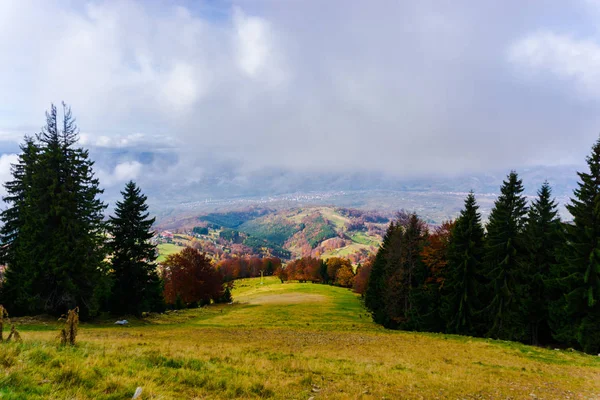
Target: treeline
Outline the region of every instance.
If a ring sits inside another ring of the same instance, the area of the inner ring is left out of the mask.
[[[522,182],[514,171],[509,174],[503,185],[484,229],[473,192],[466,197],[464,208],[455,222],[447,223],[429,234],[426,224],[414,214],[401,213],[390,225],[373,263],[364,297],[366,307],[371,311],[374,321],[389,328],[452,333],[512,340],[541,345],[556,344],[579,348],[589,353],[600,353],[600,198],[600,139],[587,159],[589,172],[579,172],[579,184],[567,208],[574,220],[562,223],[549,184],[545,182],[530,205],[524,195]]]
[[[337,257],[332,257],[326,260],[310,257],[304,257],[292,261],[283,268],[277,270],[276,274],[282,282],[290,280],[296,280],[300,282],[304,282],[321,283],[350,288],[353,286],[355,277],[354,269],[350,260]],[[357,268],[357,273],[361,268],[360,264]]]
[[[104,215],[107,205],[98,198],[102,193],[87,150],[77,146],[78,130],[69,108],[63,104],[63,119],[59,120],[57,108],[53,106],[46,116],[46,126],[35,137],[25,137],[17,163],[11,167],[13,179],[5,184],[7,194],[3,199],[7,207],[0,215],[3,225],[0,229],[0,262],[7,267],[0,288],[0,303],[5,305],[13,315],[33,315],[41,313],[60,315],[79,306],[81,318],[88,318],[104,311],[122,314],[140,314],[145,311],[163,311],[166,304],[175,304],[178,297],[186,304],[221,300],[228,289],[223,287],[223,278],[198,250],[188,249],[167,259],[163,276],[156,270],[156,247],[150,243],[154,219],[148,216],[146,198],[134,182],[128,182],[112,216],[105,222]]]
[[[272,276],[275,272],[281,268],[282,263],[280,259],[276,257],[237,257],[220,261],[215,268],[220,272],[225,282],[230,282],[237,279],[260,277],[261,273],[265,276]]]

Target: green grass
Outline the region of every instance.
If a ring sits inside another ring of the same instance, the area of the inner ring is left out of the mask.
[[[14,319],[22,333],[24,344],[0,343],[0,399],[122,399],[131,398],[137,386],[143,387],[143,399],[231,398],[316,399],[457,399],[533,399],[599,398],[600,394],[600,357],[573,352],[536,348],[515,343],[441,334],[388,331],[372,323],[356,295],[346,289],[310,283],[280,283],[275,277],[266,277],[262,285],[259,278],[236,281],[233,293],[234,303],[153,316],[144,320],[131,319],[132,325],[127,327],[114,326],[111,319],[81,325],[77,347],[58,347],[56,336],[58,325],[54,319]]]
[[[368,246],[372,246],[377,247],[379,246],[381,242],[380,239],[375,237],[371,236],[364,232],[351,232],[353,233],[349,233],[349,236],[352,241],[361,244]]]
[[[353,243],[337,249],[334,249],[324,253],[320,258],[326,259],[332,257],[346,257],[359,251],[363,249],[369,249],[370,247],[362,244],[356,243]]]
[[[157,246],[159,254],[159,256],[157,260],[157,262],[163,262],[168,255],[172,254],[177,253],[184,249],[184,247],[176,245],[177,244],[167,243],[162,243]]]
[[[239,226],[238,230],[246,233],[255,238],[267,241],[282,247],[286,241],[299,231],[299,226],[284,218],[279,216],[267,216],[245,222]]]

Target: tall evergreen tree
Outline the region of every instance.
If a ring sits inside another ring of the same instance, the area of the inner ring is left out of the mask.
[[[365,305],[371,311],[374,321],[388,328],[419,329],[421,322],[421,317],[430,311],[423,304],[426,297],[423,292],[427,274],[427,269],[420,259],[427,233],[425,225],[414,213],[400,212],[395,220],[389,226],[381,246],[375,257],[365,295]]]
[[[484,230],[481,222],[481,218],[474,194],[471,191],[465,200],[464,208],[456,222],[451,236],[449,249],[448,262],[442,293],[442,313],[447,323],[447,331],[453,333],[474,335],[481,332],[475,321],[476,311],[481,308],[479,297],[482,281],[482,266],[484,246]]]
[[[558,308],[555,304],[554,318],[557,338],[565,342],[575,340],[584,351],[595,354],[600,352],[600,287],[600,138],[593,147],[591,155],[587,157],[589,172],[578,172],[580,181],[572,199],[567,208],[573,217],[573,224],[566,224],[566,236],[565,261],[557,275],[557,280],[565,297],[559,301]]]
[[[526,292],[520,294],[524,302],[524,311],[529,326],[530,342],[536,345],[541,342],[546,343],[552,339],[548,322],[548,307],[551,297],[547,289],[547,285],[551,272],[557,263],[558,250],[562,244],[561,225],[556,203],[552,198],[552,192],[548,182],[544,182],[538,193],[538,197],[532,204],[529,210],[525,232],[524,242],[526,251],[526,257],[523,264],[524,275],[529,284]]]
[[[21,152],[17,163],[12,166],[13,180],[4,184],[7,194],[2,200],[10,206],[0,214],[3,225],[0,229],[0,263],[11,266],[6,273],[5,281],[2,288],[2,303],[11,309],[11,313],[18,315],[38,311],[40,302],[39,295],[33,289],[34,282],[38,279],[40,270],[36,267],[35,260],[32,256],[32,246],[36,243],[31,240],[33,235],[31,231],[36,229],[34,222],[36,217],[37,207],[29,189],[33,186],[34,172],[39,161],[39,147],[31,137],[25,137],[25,143],[20,146]]]
[[[492,209],[487,227],[487,237],[484,256],[486,277],[489,281],[489,288],[487,292],[491,294],[488,305],[482,312],[490,318],[487,336],[511,340],[523,340],[526,336],[526,327],[522,319],[521,301],[519,297],[520,287],[523,283],[522,279],[521,262],[524,256],[523,243],[523,232],[526,220],[527,209],[525,197],[521,195],[523,188],[522,182],[518,177],[517,173],[513,171],[508,176],[501,188],[501,193]]]
[[[393,237],[400,229],[393,220],[389,226],[383,239],[382,243],[377,252],[374,260],[365,295],[365,306],[372,313],[373,321],[379,324],[384,324],[386,318],[384,308],[384,293],[386,285],[388,260],[391,244]]]
[[[404,234],[400,244],[401,257],[400,261],[399,280],[400,286],[399,291],[401,295],[399,300],[404,303],[404,308],[400,315],[394,315],[394,325],[407,330],[430,330],[434,327],[430,324],[432,309],[436,305],[430,295],[429,289],[426,283],[430,275],[429,270],[423,262],[421,257],[422,251],[427,241],[428,233],[426,224],[414,213],[410,213],[408,221],[404,228]],[[397,300],[391,296],[387,301],[391,303]]]
[[[111,311],[115,313],[123,313],[139,315],[145,311],[161,311],[164,305],[162,284],[156,270],[156,246],[149,242],[153,235],[152,227],[156,218],[149,218],[147,198],[136,185],[133,181],[129,181],[122,192],[123,200],[116,203],[115,216],[110,216],[109,227],[110,236],[109,247],[112,253],[112,267],[114,279],[111,298]]]
[[[37,300],[23,312],[48,312],[54,314],[63,314],[68,308],[80,307],[82,319],[98,311],[98,296],[103,280],[105,263],[103,211],[106,206],[97,198],[102,192],[92,170],[93,165],[86,150],[76,147],[78,131],[69,108],[63,104],[64,116],[60,125],[56,107],[52,106],[46,117],[46,125],[35,141],[36,153],[35,162],[27,163],[23,157],[25,171],[31,171],[29,184],[25,186],[22,195],[25,200],[26,212],[6,213],[2,215],[3,222],[11,221],[17,242],[8,242],[8,265],[9,275],[30,275],[31,285],[21,286],[22,294]],[[15,211],[19,209],[20,201],[11,201],[11,208]],[[19,175],[15,169],[15,187],[19,186]],[[8,292],[14,283],[9,283]]]

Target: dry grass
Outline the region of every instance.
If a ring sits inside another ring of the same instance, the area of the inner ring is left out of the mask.
[[[234,294],[239,303],[156,316],[136,326],[127,327],[81,324],[77,346],[61,347],[54,338],[57,331],[37,330],[38,325],[24,326],[24,343],[0,345],[0,399],[34,398],[117,399],[131,398],[137,386],[143,387],[143,399],[240,398],[313,399],[447,399],[526,399],[595,399],[600,397],[600,358],[573,352],[541,349],[513,343],[444,335],[385,331],[370,322],[355,295],[344,289],[314,284],[280,284],[270,277],[263,285],[258,285],[259,279],[239,282]],[[261,304],[250,304],[275,296],[301,296],[323,296],[319,302],[280,303],[267,301]]]

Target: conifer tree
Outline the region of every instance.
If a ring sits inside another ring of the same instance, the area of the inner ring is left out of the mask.
[[[534,346],[542,342],[547,343],[551,338],[550,329],[548,323],[548,305],[551,298],[547,286],[551,272],[557,263],[558,250],[562,244],[561,225],[556,203],[552,198],[552,192],[548,182],[544,182],[538,193],[538,197],[532,204],[529,210],[524,239],[526,254],[523,265],[524,276],[529,284],[526,292],[520,294],[524,302],[524,311],[529,325],[530,341]]]
[[[426,282],[430,275],[428,269],[422,261],[421,254],[427,239],[428,232],[425,224],[414,212],[409,214],[408,222],[404,228],[404,234],[400,244],[400,260],[398,274],[400,286],[398,290],[401,298],[389,297],[386,301],[390,303],[399,300],[404,303],[402,313],[393,316],[393,325],[407,330],[431,330],[430,317],[432,313],[431,307],[437,306],[432,301]]]
[[[501,192],[492,209],[487,227],[487,237],[484,257],[486,277],[489,283],[487,292],[491,294],[488,305],[482,312],[490,318],[487,336],[511,340],[522,340],[526,335],[526,327],[523,320],[519,294],[521,290],[522,278],[521,263],[524,255],[523,244],[523,232],[526,220],[527,209],[525,196],[520,195],[523,191],[523,184],[514,170],[508,176],[501,188]]]
[[[35,157],[27,162],[25,151],[22,159],[28,182],[17,199],[24,198],[24,203],[20,200],[10,201],[13,212],[3,213],[2,219],[16,229],[12,234],[17,242],[8,240],[7,256],[9,276],[28,276],[30,281],[20,287],[21,294],[32,300],[24,312],[46,312],[59,315],[79,305],[83,319],[99,310],[99,290],[103,287],[105,263],[103,211],[106,206],[97,198],[102,192],[92,170],[93,164],[86,150],[76,147],[78,131],[69,108],[63,104],[64,116],[60,125],[56,107],[52,105],[46,116],[46,125],[35,139]],[[6,187],[13,185],[18,194],[20,177],[16,167],[14,181]],[[10,291],[17,282],[13,281],[5,291]],[[30,142],[26,140],[26,146],[32,146]]]
[[[16,315],[30,313],[39,310],[40,299],[33,289],[34,282],[38,279],[39,270],[36,266],[36,261],[31,255],[31,246],[35,244],[32,240],[33,235],[31,231],[36,229],[34,222],[37,207],[32,198],[30,189],[33,183],[34,171],[37,167],[39,155],[39,147],[31,137],[25,137],[25,143],[20,146],[21,152],[17,164],[12,166],[13,180],[4,184],[7,194],[2,200],[9,206],[0,215],[3,225],[0,229],[0,263],[11,266],[6,272],[5,281],[2,287],[2,303],[8,306]]]
[[[600,138],[593,147],[591,155],[587,157],[589,172],[578,172],[580,181],[572,199],[567,208],[573,217],[573,224],[566,224],[566,237],[565,262],[556,275],[562,292],[566,294],[554,308],[554,325],[557,339],[567,342],[576,341],[584,351],[595,354],[600,352],[600,287]]]
[[[384,237],[381,245],[374,259],[371,272],[369,279],[367,288],[365,292],[365,306],[372,314],[374,322],[379,324],[383,324],[385,320],[384,301],[383,297],[386,285],[386,278],[387,264],[389,256],[390,248],[393,237],[400,229],[393,220],[389,226]]]
[[[110,217],[108,229],[111,236],[109,247],[112,253],[113,285],[111,299],[111,311],[115,313],[141,315],[143,311],[161,311],[164,307],[164,301],[162,295],[162,285],[156,270],[156,246],[149,242],[153,235],[152,227],[156,218],[149,218],[147,198],[133,181],[129,181],[122,192],[123,199],[116,204],[115,215]]]
[[[475,319],[476,311],[481,308],[479,300],[482,278],[482,269],[484,238],[484,230],[481,222],[481,218],[474,194],[471,191],[465,200],[464,208],[456,222],[451,235],[447,269],[442,292],[442,312],[447,323],[447,331],[453,333],[473,335],[478,332]]]

